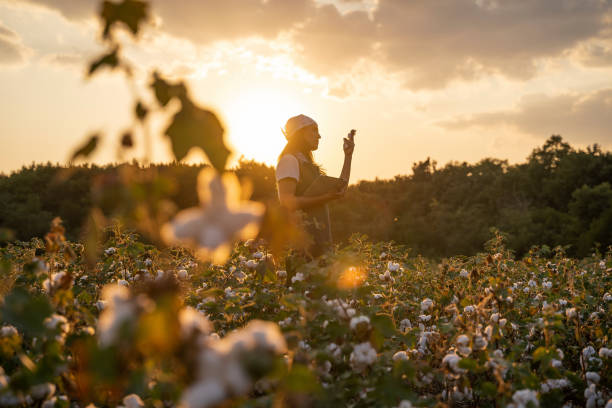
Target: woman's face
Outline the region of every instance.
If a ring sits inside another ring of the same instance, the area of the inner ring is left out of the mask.
[[[309,126],[303,134],[304,139],[309,150],[313,151],[318,149],[319,141],[321,137],[318,131],[318,125]]]

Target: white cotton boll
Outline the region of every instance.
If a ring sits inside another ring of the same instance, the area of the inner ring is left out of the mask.
[[[525,293],[529,293],[530,292],[530,288],[527,286],[523,288],[523,292]]]
[[[52,398],[45,401],[41,404],[41,408],[54,408],[57,402],[58,398],[56,397],[52,397]]]
[[[605,347],[601,347],[598,354],[602,359],[608,358],[612,358],[612,349],[610,349]]]
[[[563,362],[557,359],[551,359],[551,365],[554,369],[555,368],[559,369],[563,367],[562,363]]]
[[[394,361],[401,361],[408,360],[408,356],[406,352],[407,351],[399,351],[393,354],[392,359]]]
[[[501,328],[505,327],[507,323],[507,319],[503,318],[499,320],[499,325]]]
[[[326,348],[326,352],[332,356],[336,360],[340,358],[342,354],[342,350],[341,349],[338,345],[334,343],[330,343]]]
[[[384,298],[384,295],[379,293],[373,293],[372,295],[374,299],[378,300],[379,299]]]
[[[474,350],[485,350],[488,344],[487,340],[481,335],[478,334],[474,336],[473,341],[473,346]]]
[[[558,301],[561,306],[563,306],[567,305],[568,302],[564,299],[559,299],[559,301]]]
[[[30,390],[30,394],[34,400],[41,400],[49,398],[54,394],[56,390],[56,386],[51,383],[44,383],[33,386]]]
[[[379,257],[379,259],[383,259],[387,257],[387,253],[386,252],[382,252]]]
[[[50,330],[54,330],[59,329],[62,333],[66,333],[70,330],[70,326],[67,319],[63,316],[55,313],[46,318],[43,323],[46,328]]]
[[[469,306],[465,306],[463,310],[465,314],[469,314],[467,315],[474,313],[476,309],[476,307],[472,305],[467,305]]]
[[[263,252],[259,251],[253,254],[253,256],[254,258],[259,260],[263,258],[264,256]]]
[[[413,408],[413,407],[412,403],[408,400],[402,400],[398,406],[397,408]]]
[[[359,372],[363,372],[367,367],[375,362],[377,358],[377,354],[369,342],[366,342],[355,345],[351,353],[350,358],[350,364],[354,371]]]
[[[533,280],[529,280],[528,285],[532,287],[536,287],[537,286],[537,282]]]
[[[392,281],[393,279],[389,270],[387,270],[383,273],[385,274],[379,274],[379,279],[382,281]]]
[[[427,321],[431,320],[431,315],[423,315],[423,314],[419,316],[419,319],[424,322]]]
[[[183,269],[180,269],[177,273],[177,277],[180,279],[184,280],[189,278],[189,276],[187,270]]]
[[[611,302],[612,300],[612,294],[606,292],[603,296],[603,301],[607,302]]]
[[[449,353],[443,358],[442,362],[443,366],[445,366],[452,370],[455,374],[459,374],[464,373],[467,371],[458,367],[458,364],[461,359],[461,357],[454,353]]]
[[[603,260],[599,262],[599,267],[602,269],[606,269],[606,264],[604,260]]]
[[[246,279],[248,275],[242,271],[239,271],[234,273],[234,277],[241,283],[243,283]]]
[[[291,283],[300,282],[305,280],[303,273],[299,272],[298,271],[291,279]]]
[[[588,383],[595,383],[595,384],[599,383],[600,379],[600,377],[598,373],[588,371],[590,372],[586,372],[585,376]]]
[[[499,313],[493,313],[490,318],[490,321],[494,323],[497,323],[499,321],[500,315]]]
[[[110,247],[106,249],[105,248],[104,253],[108,256],[110,256],[116,253],[116,251],[117,251],[115,247]]]
[[[514,393],[512,397],[513,401],[517,407],[526,407],[531,402],[534,407],[539,407],[539,401],[537,397],[537,392],[533,390],[527,389],[522,389],[524,390],[519,390]]]
[[[126,280],[122,279],[121,279],[117,281],[118,284],[122,286],[127,287],[129,286],[129,284]]]
[[[152,266],[152,260],[150,258],[146,258],[144,262],[145,266],[149,267]]]
[[[356,330],[360,327],[364,329],[368,329],[370,326],[370,321],[369,317],[365,316],[360,316],[358,317],[353,317],[350,321],[350,326],[351,330]]]
[[[398,271],[400,267],[399,263],[395,263],[391,261],[389,261],[387,265],[387,269],[391,272],[396,272]]]
[[[583,348],[582,353],[583,358],[586,360],[595,355],[596,353],[595,349],[591,346],[586,346],[588,347]]]
[[[412,324],[409,319],[402,319],[404,320],[400,321],[400,328],[399,326],[400,331],[404,333],[407,330],[411,328],[412,328]]]
[[[103,300],[98,300],[95,305],[98,310],[99,311],[103,311],[107,304],[107,302]]]
[[[487,339],[488,340],[490,341],[492,337],[493,331],[493,327],[490,325],[489,325],[485,328],[484,333]]]
[[[276,273],[277,278],[281,279],[286,278],[287,274],[288,273],[284,270],[278,270]]]
[[[0,337],[11,337],[19,334],[17,329],[14,326],[10,325],[4,325],[0,330]]]
[[[421,311],[426,311],[433,307],[433,302],[431,299],[427,298],[425,298],[421,303],[420,305]]]
[[[183,308],[179,311],[178,320],[179,320],[181,336],[183,339],[187,339],[196,334],[208,334],[212,329],[212,325],[209,320],[195,309],[188,306]]]
[[[246,262],[246,267],[250,269],[254,269],[258,266],[258,262],[255,260],[254,260],[251,259]]]
[[[122,400],[125,407],[126,408],[140,408],[145,406],[145,405],[141,398],[136,394],[132,394],[125,396]]]
[[[547,289],[551,289],[552,287],[552,282],[548,281],[544,281],[542,284],[543,288]]]
[[[459,335],[456,340],[456,344],[459,346],[465,347],[466,346],[469,344],[469,338],[467,335],[461,334],[463,335]]]
[[[568,319],[570,319],[576,317],[576,309],[574,308],[567,308],[565,311],[565,313]]]
[[[459,274],[460,276],[464,278],[468,278],[469,276],[469,274],[467,270],[466,269],[462,269]]]
[[[100,315],[98,322],[97,331],[100,344],[105,348],[116,341],[119,331],[124,324],[130,321],[135,317],[137,309],[135,304],[130,301],[129,290],[123,286],[117,285],[106,285],[102,291],[102,297],[104,302],[106,302],[106,306]]]
[[[223,383],[218,379],[213,378],[209,378],[204,381],[197,382],[186,389],[182,396],[182,406],[189,408],[202,408],[215,406],[226,398],[226,394]]]

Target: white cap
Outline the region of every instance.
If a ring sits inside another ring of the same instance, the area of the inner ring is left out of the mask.
[[[288,141],[298,130],[299,130],[307,126],[314,125],[318,124],[311,118],[305,115],[300,114],[296,116],[292,117],[287,121],[284,129],[281,128],[281,130],[285,136]]]

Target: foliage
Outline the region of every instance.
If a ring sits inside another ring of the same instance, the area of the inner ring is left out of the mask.
[[[345,199],[331,205],[333,235],[338,242],[346,242],[351,233],[363,233],[376,240],[391,240],[408,246],[425,255],[439,257],[457,254],[473,255],[483,246],[493,226],[506,233],[509,248],[519,255],[526,254],[533,245],[569,245],[568,254],[584,257],[595,248],[605,248],[612,244],[612,195],[609,182],[612,178],[612,153],[602,151],[596,146],[587,150],[575,150],[553,136],[542,148],[535,149],[526,162],[513,165],[501,160],[485,159],[476,164],[454,163],[438,168],[429,160],[415,164],[411,176],[398,176],[392,180],[362,181],[349,188]],[[76,238],[93,203],[91,186],[106,185],[115,166],[87,166],[73,167],[71,177],[62,179],[63,167],[48,164],[27,167],[8,176],[0,176],[0,226],[16,231],[18,239],[27,240],[36,236],[42,236],[54,215],[61,216],[72,238]],[[157,175],[171,185],[163,195],[180,209],[198,204],[195,189],[197,174],[203,167],[176,163],[168,165],[150,165]],[[277,200],[273,168],[253,161],[242,161],[233,171],[242,179],[250,179],[253,200],[268,203]],[[112,196],[97,203],[106,215],[111,214],[118,201]],[[554,143],[565,147],[556,153],[550,152]]]
[[[287,349],[282,359],[263,351],[241,354],[235,372],[209,390],[221,387],[227,406],[301,406],[305,407],[368,406],[395,407],[403,400],[418,406],[450,405],[505,406],[528,388],[544,408],[569,402],[581,407],[587,402],[590,388],[602,400],[612,397],[612,358],[609,340],[612,333],[612,253],[580,260],[567,258],[562,248],[533,250],[522,259],[512,257],[499,236],[487,243],[487,250],[472,257],[452,257],[436,265],[393,244],[373,243],[356,236],[347,247],[311,262],[273,258],[259,242],[251,241],[236,246],[229,261],[220,267],[198,262],[191,253],[180,249],[162,252],[137,240],[137,236],[114,229],[105,244],[103,257],[89,270],[80,244],[66,242],[64,250],[46,252],[40,240],[8,245],[0,251],[18,276],[1,307],[3,324],[0,345],[6,385],[0,397],[21,404],[39,399],[114,406],[129,394],[137,394],[148,407],[188,400],[195,406],[214,406],[193,391],[206,365],[195,357],[202,346],[233,338],[250,321],[260,319],[279,324]],[[78,258],[65,258],[62,253],[70,246]],[[40,397],[41,384],[52,391]],[[187,311],[196,314],[190,319],[180,318]],[[71,277],[62,283],[58,275]],[[246,378],[248,388],[238,386]],[[214,378],[225,378],[220,370]]]

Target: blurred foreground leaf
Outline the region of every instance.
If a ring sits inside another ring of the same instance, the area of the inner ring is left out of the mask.
[[[72,155],[70,161],[75,161],[76,159],[89,157],[97,147],[99,140],[99,134],[95,134],[89,137],[87,142],[77,149]]]
[[[148,18],[149,5],[147,2],[140,0],[124,0],[123,2],[117,3],[110,1],[104,1],[101,12],[101,17],[104,21],[104,29],[103,36],[106,40],[111,37],[111,30],[115,24],[119,23],[125,25],[134,36],[139,32],[140,24]]]
[[[90,65],[88,72],[88,76],[92,76],[95,73],[100,69],[106,67],[113,69],[119,65],[118,46],[110,52],[101,56],[97,59],[93,61]]]

